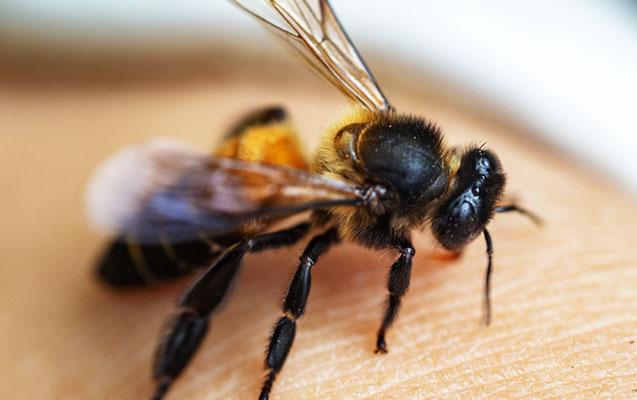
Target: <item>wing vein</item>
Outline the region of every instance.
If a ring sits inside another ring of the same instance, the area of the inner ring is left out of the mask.
[[[266,0],[260,5],[268,10],[257,11],[255,6],[243,5],[250,0],[231,0],[232,2],[270,28],[292,48],[317,72],[348,97],[358,102],[364,107],[374,111],[386,110],[392,108],[362,58],[343,29],[327,0],[316,0],[312,2],[305,0]],[[266,16],[266,12],[277,15]]]

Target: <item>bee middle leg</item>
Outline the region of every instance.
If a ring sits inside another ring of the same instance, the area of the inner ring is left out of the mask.
[[[265,365],[268,372],[260,394],[259,400],[268,400],[271,389],[277,374],[281,369],[290,350],[295,336],[296,328],[296,321],[304,314],[311,285],[311,268],[322,254],[326,252],[331,246],[339,241],[336,229],[332,228],[324,233],[314,237],[309,243],[300,258],[300,263],[295,274],[283,305],[284,316],[276,324],[269,343]]]
[[[179,312],[171,321],[170,329],[157,349],[153,376],[156,383],[156,388],[152,399],[157,400],[162,399],[175,378],[180,374],[195,353],[206,334],[211,313],[216,309],[226,296],[238,272],[242,258],[247,253],[255,252],[292,245],[306,235],[311,227],[311,223],[301,223],[291,228],[242,240],[225,251],[186,292],[179,304]]]
[[[401,298],[406,292],[409,286],[412,266],[412,259],[415,253],[415,249],[410,241],[406,241],[395,246],[401,253],[399,257],[393,264],[390,271],[387,285],[389,293],[386,311],[380,328],[377,334],[377,340],[375,353],[387,353],[387,348],[385,338],[386,331],[391,325],[397,316],[401,303]]]

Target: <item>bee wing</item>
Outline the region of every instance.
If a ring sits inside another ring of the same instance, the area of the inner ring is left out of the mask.
[[[230,0],[235,4],[261,21],[298,52],[319,74],[327,79],[347,96],[361,103],[365,108],[375,111],[387,110],[391,107],[360,55],[344,31],[327,0]]]
[[[214,236],[235,230],[247,223],[261,217],[284,216],[319,207],[348,204],[355,205],[363,201],[363,189],[353,183],[331,179],[301,170],[269,164],[252,163],[230,158],[217,158],[166,140],[156,140],[145,144],[126,148],[115,155],[98,169],[89,186],[87,201],[89,216],[97,226],[112,232],[132,236],[139,243],[150,243],[162,240],[181,241],[204,236]]]

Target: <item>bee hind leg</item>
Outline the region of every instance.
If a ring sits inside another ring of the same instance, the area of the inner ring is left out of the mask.
[[[304,314],[311,285],[311,269],[321,255],[327,251],[331,245],[339,241],[336,229],[331,228],[324,233],[314,237],[309,243],[300,258],[300,262],[291,284],[283,306],[284,315],[275,325],[268,348],[265,365],[268,371],[258,400],[268,400],[276,375],[280,371],[291,348],[296,333],[296,321]]]
[[[397,316],[401,303],[401,299],[408,289],[410,282],[412,263],[412,259],[415,253],[413,246],[409,240],[395,246],[401,253],[399,257],[393,264],[389,274],[387,287],[389,292],[386,311],[380,328],[377,334],[377,340],[375,352],[383,354],[387,352],[387,348],[385,340],[385,335],[387,330],[391,325]]]
[[[243,240],[232,246],[221,255],[186,292],[179,304],[179,310],[176,316],[170,321],[168,330],[156,352],[153,376],[156,384],[156,388],[152,400],[159,400],[163,398],[175,378],[181,373],[197,350],[206,334],[210,317],[212,313],[224,300],[238,273],[243,256],[247,253],[282,247],[293,244],[305,236],[311,227],[311,223],[301,223],[291,228],[276,232],[261,235]]]

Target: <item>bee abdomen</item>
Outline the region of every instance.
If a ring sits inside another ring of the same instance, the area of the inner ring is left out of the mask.
[[[115,286],[139,286],[180,276],[210,263],[221,251],[220,247],[215,248],[214,244],[201,239],[177,243],[147,244],[139,244],[128,240],[124,237],[120,237],[108,247],[97,264],[97,273],[99,278]]]

